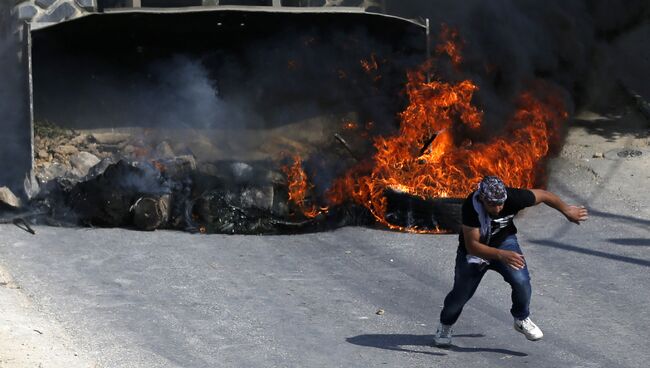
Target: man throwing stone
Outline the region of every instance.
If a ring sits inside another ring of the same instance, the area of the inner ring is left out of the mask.
[[[502,180],[494,176],[486,176],[480,183],[478,189],[467,197],[462,206],[462,230],[459,236],[459,243],[455,264],[454,286],[444,300],[444,306],[440,316],[440,323],[433,341],[436,346],[450,346],[452,339],[452,327],[459,317],[465,304],[473,295],[485,273],[489,270],[497,271],[512,288],[512,304],[511,313],[514,318],[514,329],[525,335],[528,340],[534,341],[542,338],[543,334],[539,327],[529,319],[529,307],[531,296],[530,279],[525,259],[519,246],[516,236],[517,230],[513,222],[514,217],[521,209],[543,203],[561,212],[569,221],[578,224],[588,218],[587,210],[583,207],[568,205],[553,193],[539,189],[526,190],[506,187]]]

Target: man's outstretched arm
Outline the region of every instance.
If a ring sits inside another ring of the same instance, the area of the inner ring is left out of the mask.
[[[570,221],[577,224],[588,219],[588,210],[583,206],[575,206],[566,204],[565,202],[552,192],[540,189],[531,189],[531,191],[535,196],[536,200],[535,204],[544,203],[560,212]]]

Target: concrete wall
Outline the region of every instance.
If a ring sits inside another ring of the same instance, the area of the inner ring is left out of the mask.
[[[31,144],[31,124],[29,102],[29,90],[27,62],[28,55],[23,48],[25,44],[21,39],[21,30],[24,25],[13,16],[13,2],[5,1],[0,2],[0,162],[0,186],[7,186],[18,195],[23,191],[23,181],[30,173],[32,163]]]
[[[96,11],[97,7],[97,0],[25,0],[16,5],[14,12],[16,18],[23,21],[27,21],[31,23],[33,28],[75,18],[90,12]]]

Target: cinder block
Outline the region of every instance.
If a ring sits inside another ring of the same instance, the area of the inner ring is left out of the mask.
[[[41,8],[46,9],[48,8],[56,2],[58,0],[35,0],[36,5],[40,6]]]
[[[23,3],[16,7],[15,11],[16,16],[21,20],[30,20],[35,17],[38,13],[38,9],[33,5],[29,3]]]
[[[37,22],[48,23],[57,23],[70,18],[77,14],[78,9],[70,3],[65,2],[61,4],[49,14],[45,14],[36,20]]]

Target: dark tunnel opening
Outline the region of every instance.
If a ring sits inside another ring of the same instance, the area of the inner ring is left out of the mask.
[[[191,93],[177,98],[204,100],[195,102],[208,104],[217,101],[241,118],[256,116],[234,125],[259,128],[272,126],[326,113],[359,109],[372,120],[389,121],[400,108],[400,92],[403,87],[406,69],[424,60],[425,39],[422,26],[396,18],[368,14],[290,13],[221,10],[217,11],[154,13],[142,12],[96,14],[33,32],[34,113],[36,121],[49,121],[72,128],[113,128],[123,126],[158,126],[160,119],[147,119],[148,112],[165,110],[167,101],[156,93],[164,94],[166,85],[181,81]],[[360,65],[360,60],[372,59],[382,61],[381,76],[370,76]],[[203,127],[219,123],[216,118],[209,122],[182,121],[188,127]],[[192,84],[203,84],[205,92],[192,97]],[[214,107],[203,106],[209,112]]]

